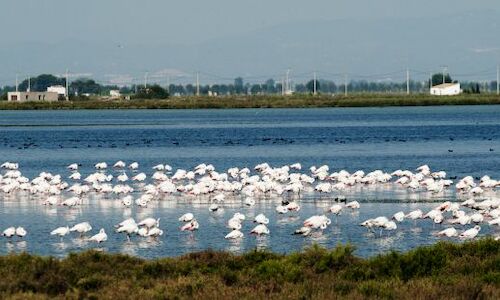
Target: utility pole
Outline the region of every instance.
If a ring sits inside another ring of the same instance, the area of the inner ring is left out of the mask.
[[[147,82],[148,72],[145,73],[144,82],[144,88],[146,91],[147,87]]]
[[[432,81],[433,79],[432,72],[428,74],[430,75],[429,79],[429,89],[431,89],[433,85]]]
[[[197,72],[196,77],[196,95],[199,96],[200,94],[199,78],[199,72]]]
[[[281,92],[282,96],[284,95],[285,87],[284,88],[285,83],[285,79],[283,77],[281,80]]]
[[[344,77],[344,94],[346,97],[348,93],[347,86],[347,74],[345,74]]]
[[[167,75],[167,91],[170,95],[170,75]]]
[[[65,92],[65,99],[68,100],[69,100],[69,78],[68,69],[66,69],[66,82],[65,87],[66,85]]]
[[[18,74],[16,74],[16,92],[18,92]]]
[[[407,95],[411,94],[410,93],[410,74],[409,69],[407,69],[406,74],[406,79],[407,91]]]
[[[287,69],[286,76],[286,84],[285,93],[287,96],[290,90],[290,88],[289,77],[290,69]]]
[[[313,77],[313,95],[316,95],[317,93],[316,77],[316,72],[314,72]]]
[[[30,92],[31,84],[31,76],[28,76],[28,83],[27,92]]]
[[[447,70],[447,66],[443,66],[442,78],[442,82],[444,85],[445,81],[445,73]]]

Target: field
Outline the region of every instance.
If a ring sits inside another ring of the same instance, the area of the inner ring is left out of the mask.
[[[23,254],[0,257],[0,298],[25,299],[61,298],[144,299],[186,298],[205,299],[266,299],[270,298],[303,299],[330,299],[335,298],[350,299],[371,298],[406,299],[500,299],[500,242],[488,239],[458,244],[442,242],[430,247],[421,247],[406,253],[391,253],[367,259],[363,259],[353,255],[353,248],[348,245],[329,250],[314,246],[299,253],[283,255],[259,251],[254,251],[238,256],[222,252],[205,251],[176,258],[145,260],[124,255],[108,254],[93,251],[70,255],[62,260]]]
[[[465,94],[457,96],[435,96],[419,94],[415,95],[387,94],[353,94],[348,96],[306,95],[296,95],[287,97],[279,96],[249,96],[197,97],[173,97],[167,100],[98,100],[94,99],[78,101],[58,102],[36,102],[14,103],[0,100],[0,110],[28,110],[51,109],[189,109],[204,108],[208,109],[225,108],[284,108],[327,107],[368,107],[450,105],[465,105],[500,104],[500,96],[492,94]]]

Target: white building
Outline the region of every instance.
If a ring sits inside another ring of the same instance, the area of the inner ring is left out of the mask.
[[[460,83],[443,83],[445,84],[441,84],[431,87],[430,92],[431,95],[448,96],[453,95],[457,95],[461,93]]]
[[[47,92],[54,92],[58,94],[59,95],[65,96],[66,94],[66,88],[64,86],[58,85],[54,85],[56,86],[51,86],[47,88]]]
[[[113,97],[121,97],[121,94],[119,90],[110,90],[110,96]]]
[[[8,101],[17,102],[38,101],[58,101],[59,97],[58,93],[52,92],[8,92]]]

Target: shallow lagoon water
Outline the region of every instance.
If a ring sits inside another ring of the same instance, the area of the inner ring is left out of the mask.
[[[95,162],[136,161],[141,163],[141,170],[151,174],[151,167],[158,163],[168,163],[175,168],[191,168],[202,162],[211,163],[220,171],[232,166],[251,167],[263,161],[275,166],[300,162],[307,168],[312,165],[328,164],[331,171],[345,169],[349,171],[382,169],[388,171],[399,169],[412,169],[427,162],[434,170],[446,170],[450,178],[472,175],[478,177],[486,174],[500,179],[500,106],[449,106],[444,107],[307,109],[189,110],[46,111],[0,111],[0,161],[18,161],[25,176],[32,177],[43,171],[70,175],[65,166],[73,162],[80,162],[82,175],[92,172]],[[435,206],[435,201],[455,200],[455,193],[449,191],[435,195],[382,186],[374,188],[356,188],[345,192],[346,198],[363,202],[358,213],[345,212],[324,231],[305,238],[290,235],[307,217],[324,212],[332,203],[335,195],[303,194],[300,201],[302,208],[298,213],[277,216],[274,209],[280,199],[260,199],[255,207],[245,207],[239,199],[226,202],[224,212],[209,213],[207,199],[168,197],[146,208],[124,209],[117,200],[91,198],[79,208],[45,207],[40,205],[41,199],[23,194],[8,196],[0,195],[0,228],[20,224],[28,230],[28,236],[21,242],[0,240],[0,253],[27,251],[36,254],[63,256],[70,252],[97,247],[74,236],[63,240],[49,236],[49,232],[56,227],[90,220],[95,232],[102,227],[106,228],[110,240],[101,246],[105,251],[127,253],[149,258],[176,255],[211,248],[239,253],[256,248],[264,248],[282,253],[296,251],[314,243],[329,247],[348,242],[356,246],[358,255],[368,256],[393,249],[403,250],[438,241],[431,233],[447,225],[432,225],[431,220],[405,221],[395,233],[370,233],[356,224],[368,218],[383,215],[389,216],[400,210],[407,211],[419,208],[425,211]],[[149,216],[161,217],[161,226],[165,233],[157,242],[134,238],[128,243],[123,235],[111,234],[112,225],[130,216],[140,219]],[[224,236],[228,231],[223,225],[237,210],[250,217],[262,212],[270,218],[271,236],[256,238],[248,234],[254,224],[247,220],[243,226],[244,238],[240,241],[225,241]],[[200,220],[200,230],[192,234],[179,231],[178,217],[189,210]],[[486,235],[497,230],[484,225],[480,235]],[[492,192],[487,197],[499,197],[498,192]]]

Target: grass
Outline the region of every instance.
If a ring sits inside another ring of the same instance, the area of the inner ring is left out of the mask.
[[[353,94],[348,96],[308,95],[295,95],[287,97],[279,96],[248,96],[198,97],[173,97],[167,100],[96,100],[53,102],[26,102],[16,103],[4,101],[0,101],[0,110],[27,110],[56,109],[190,109],[203,108],[207,109],[238,108],[294,108],[317,107],[373,107],[396,106],[418,106],[441,105],[465,105],[500,104],[500,96],[492,94],[464,94],[457,96],[435,96],[420,94],[412,95],[390,94]]]
[[[252,251],[239,256],[223,252],[206,251],[173,258],[146,260],[118,254],[108,254],[91,251],[71,255],[61,260],[24,254],[0,257],[0,299],[27,299],[62,298],[69,299],[91,298],[114,299],[184,299],[188,298],[203,299],[267,299],[271,298],[290,299],[330,299],[334,298],[351,299],[371,298],[378,299],[500,299],[500,242],[489,239],[459,244],[441,242],[432,246],[418,248],[406,253],[394,252],[366,259],[356,257],[351,246],[339,246],[330,250],[314,246],[299,253],[283,255],[259,251]]]

